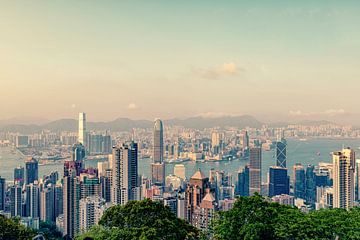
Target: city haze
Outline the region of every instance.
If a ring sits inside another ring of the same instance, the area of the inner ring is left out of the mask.
[[[70,4],[60,1],[30,3],[17,1],[1,2],[0,13],[0,64],[0,119],[29,118],[34,122],[43,122],[64,118],[75,118],[78,112],[87,112],[91,121],[109,121],[119,117],[128,117],[134,119],[152,119],[159,117],[164,119],[203,116],[207,117],[250,114],[265,122],[312,120],[325,120],[356,125],[360,118],[357,104],[360,100],[358,92],[360,86],[359,75],[360,32],[356,31],[360,22],[360,4],[355,1],[338,2],[334,1],[302,2],[271,1],[261,5],[248,1],[230,1],[226,4],[213,2],[181,3],[162,1],[154,2],[142,1],[141,5],[130,1],[110,1],[106,3],[83,1]]]

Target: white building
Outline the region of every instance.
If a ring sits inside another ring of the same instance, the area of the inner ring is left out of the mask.
[[[80,205],[79,213],[80,231],[85,232],[91,228],[92,226],[97,225],[100,220],[106,209],[105,202],[105,200],[97,196],[92,196],[90,197],[84,198],[80,200],[80,202],[79,207]]]
[[[351,148],[346,148],[341,151],[333,153],[333,185],[334,193],[333,198],[334,208],[341,208],[348,209],[354,207],[355,193],[355,153]]]

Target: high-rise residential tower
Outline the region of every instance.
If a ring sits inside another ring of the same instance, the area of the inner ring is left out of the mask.
[[[250,153],[249,157],[250,161],[249,168],[249,195],[252,196],[256,192],[260,194],[261,194],[261,172],[262,154],[261,147],[254,147],[250,148]]]
[[[82,144],[84,147],[86,144],[86,114],[84,113],[79,113],[78,132],[78,142]]]
[[[153,147],[153,163],[151,164],[152,176],[152,180],[153,184],[160,186],[164,186],[165,184],[165,165],[163,159],[164,161],[164,150],[163,129],[163,124],[161,120],[160,119],[156,119],[154,123],[153,138],[154,136]]]
[[[113,172],[113,176],[112,193],[112,202],[115,204],[119,204],[124,205],[130,200],[138,200],[139,191],[138,176],[138,148],[137,143],[132,142],[128,145],[123,145],[119,147],[113,147],[113,166],[111,166]]]
[[[333,208],[341,208],[348,209],[354,206],[355,194],[355,173],[354,175],[355,169],[355,153],[351,148],[345,148],[341,151],[333,153],[333,187],[334,191],[333,198]]]
[[[63,181],[63,203],[64,225],[64,234],[68,239],[73,239],[79,230],[79,206],[80,190],[78,181],[75,170],[70,171],[68,176],[64,176]]]

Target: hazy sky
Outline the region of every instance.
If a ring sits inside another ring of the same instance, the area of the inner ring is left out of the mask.
[[[304,118],[338,116],[354,120],[359,112],[360,93],[360,1],[216,1],[64,1],[10,1],[2,0],[0,6],[0,119],[22,116],[36,116],[49,119],[76,117],[78,111],[86,111],[92,120],[109,120],[117,117],[148,118],[160,117],[164,118],[192,116],[196,115],[249,114],[269,119],[285,120],[294,117]]]

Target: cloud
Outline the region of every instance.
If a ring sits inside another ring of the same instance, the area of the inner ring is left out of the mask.
[[[212,68],[203,69],[197,68],[192,70],[192,72],[196,75],[206,79],[219,79],[221,78],[235,76],[239,74],[240,72],[245,71],[245,69],[240,67],[233,62],[228,62]]]
[[[129,103],[128,108],[130,110],[134,110],[138,109],[138,106],[134,103]]]
[[[203,112],[205,113],[200,113],[194,116],[197,117],[211,118],[226,117],[235,116],[239,116],[238,114],[234,114],[222,112]]]
[[[331,116],[340,115],[342,115],[346,113],[344,109],[329,109],[324,112],[324,113]]]
[[[289,111],[289,115],[294,116],[333,116],[342,115],[346,114],[346,111],[343,109],[330,109],[320,112],[303,112],[300,110],[291,110]]]

